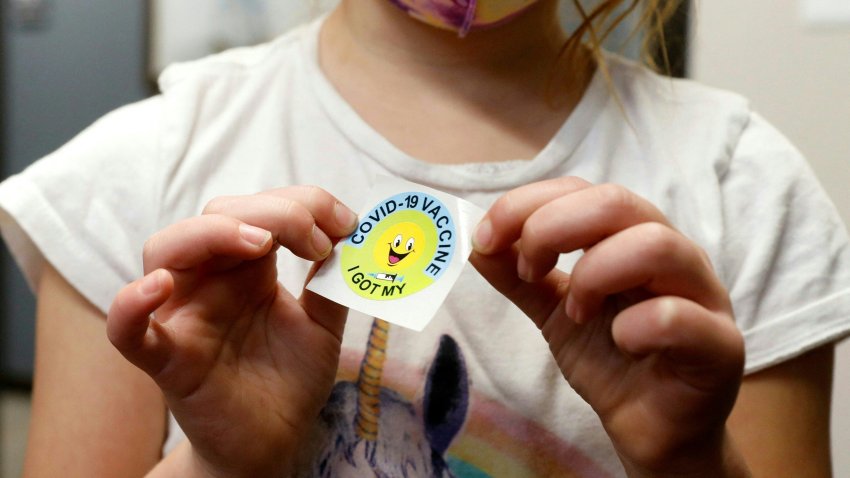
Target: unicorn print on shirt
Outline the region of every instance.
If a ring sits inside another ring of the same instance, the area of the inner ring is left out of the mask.
[[[372,325],[367,348],[356,382],[342,381],[336,384],[305,449],[311,450],[312,456],[307,458],[299,476],[332,477],[361,476],[392,477],[453,477],[445,458],[445,453],[465,422],[469,404],[469,384],[465,361],[461,351],[454,339],[447,335],[441,337],[438,349],[428,371],[421,411],[394,390],[382,386],[381,382],[390,324],[376,318]]]

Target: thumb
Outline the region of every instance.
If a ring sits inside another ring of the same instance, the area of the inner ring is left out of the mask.
[[[487,255],[476,252],[471,253],[469,260],[476,269],[495,289],[506,297],[518,307],[536,324],[538,328],[542,328],[561,302],[569,283],[569,275],[557,269],[550,270],[546,276],[532,283],[522,280],[517,273],[517,266],[518,254],[516,246],[506,250]]]
[[[305,288],[303,290],[299,302],[307,314],[317,323],[321,325],[341,341],[348,313],[348,308],[342,305],[325,298]],[[322,262],[314,263],[305,280],[305,287],[310,281],[321,266]]]
[[[165,269],[158,269],[122,288],[116,296],[107,315],[107,336],[110,341],[119,351],[129,361],[153,377],[163,368],[168,359],[168,347],[156,322],[151,320],[151,316],[170,296],[174,287],[173,277]]]

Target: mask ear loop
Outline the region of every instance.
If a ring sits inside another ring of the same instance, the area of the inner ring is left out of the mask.
[[[476,8],[477,0],[467,0],[467,9],[464,18],[464,20],[458,32],[458,36],[461,38],[465,37],[470,30],[472,26],[475,14]]]

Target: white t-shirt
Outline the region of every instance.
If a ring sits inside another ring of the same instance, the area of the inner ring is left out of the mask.
[[[95,305],[105,312],[118,288],[141,275],[141,252],[144,239],[168,224],[199,213],[206,202],[219,195],[246,194],[291,184],[316,184],[359,211],[362,196],[378,174],[397,176],[457,195],[485,208],[510,188],[548,178],[574,174],[595,183],[620,183],[656,204],[678,228],[706,249],[731,295],[739,325],[746,337],[747,373],[771,366],[847,334],[850,329],[850,250],[845,229],[801,155],[738,96],[688,82],[662,78],[635,64],[609,55],[611,83],[598,73],[574,113],[537,157],[489,164],[433,165],[408,156],[375,131],[339,96],[320,70],[317,59],[319,21],[262,46],[232,51],[196,62],[172,66],[161,78],[162,95],[113,111],[56,152],[0,184],[0,224],[6,240],[31,284],[35,284],[45,259]],[[404,468],[466,476],[623,476],[621,465],[595,414],[564,380],[537,328],[468,266],[433,322],[421,334],[391,327],[382,379],[382,413],[378,447],[346,448],[348,456],[328,456],[309,473],[333,477],[341,466],[388,466],[388,476],[398,476]],[[338,383],[329,407],[347,418],[356,392],[354,385],[369,335],[372,319],[353,312],[346,327]],[[299,290],[309,265],[285,252],[280,255],[281,282],[291,290]],[[328,440],[349,437],[351,423],[325,423]],[[173,421],[167,448],[183,436]],[[564,255],[559,265],[568,271],[578,256]]]

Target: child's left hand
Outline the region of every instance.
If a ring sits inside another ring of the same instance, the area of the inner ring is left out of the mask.
[[[730,298],[701,248],[673,228],[663,214],[650,203],[622,187],[610,185],[595,186],[576,178],[561,178],[520,187],[506,194],[493,205],[476,231],[473,264],[491,284],[524,311],[541,330],[568,383],[595,409],[630,475],[722,476],[745,470],[726,433],[725,421],[735,401],[742,376],[744,349],[742,336],[735,326]],[[569,274],[554,268],[560,254],[582,249],[586,251]]]

